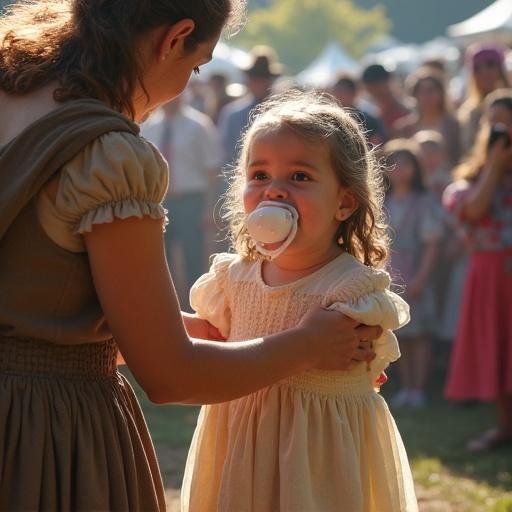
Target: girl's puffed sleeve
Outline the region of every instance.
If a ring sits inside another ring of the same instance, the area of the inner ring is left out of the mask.
[[[410,319],[409,312],[409,307],[403,299],[389,290],[390,280],[388,272],[367,268],[354,270],[346,279],[341,281],[340,285],[333,295],[330,308],[339,311],[361,323],[372,326],[378,325],[383,328],[383,333],[373,344],[376,357],[371,364],[372,375],[376,380],[390,363],[400,358],[398,342],[393,331],[408,323]]]
[[[121,132],[110,132],[100,137],[87,146],[61,169],[59,187],[53,212],[55,225],[60,226],[61,232],[56,234],[70,250],[85,250],[81,235],[92,230],[94,225],[112,222],[115,218],[122,219],[147,216],[164,221],[166,212],[161,203],[166,193],[168,182],[168,166],[156,148],[144,139],[129,133]]]
[[[209,272],[200,277],[192,287],[190,293],[190,303],[192,307],[200,317],[206,320],[216,327],[226,339],[229,335],[230,331],[231,313],[229,304],[228,281],[229,268],[231,264],[237,256],[232,254],[223,253],[215,255]]]

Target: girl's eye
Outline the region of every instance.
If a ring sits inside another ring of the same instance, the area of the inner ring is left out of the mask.
[[[295,181],[310,181],[310,177],[304,172],[299,171],[294,173],[292,178],[294,182]]]
[[[200,70],[198,66],[197,66],[193,68],[193,71],[195,75],[199,75],[200,74]]]
[[[257,171],[253,173],[252,178],[252,179],[257,181],[261,181],[267,178],[267,176],[265,172],[263,171]]]

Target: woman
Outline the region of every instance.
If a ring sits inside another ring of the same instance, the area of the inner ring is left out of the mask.
[[[153,402],[207,403],[232,399],[309,368],[344,368],[373,354],[359,340],[377,338],[379,328],[358,327],[344,316],[322,310],[311,311],[296,328],[265,338],[234,344],[192,340],[189,336],[213,338],[216,332],[200,332],[193,317],[185,317],[187,335],[165,260],[162,232],[164,212],[160,204],[167,185],[167,166],[154,147],[138,136],[138,125],[150,112],[182,91],[192,71],[208,61],[224,24],[230,25],[243,8],[242,1],[86,0],[60,1],[44,0],[15,6],[0,20],[0,109],[7,122],[0,125],[0,369],[0,417],[1,453],[0,510],[165,510],[164,495],[153,447],[138,405],[129,385],[116,371],[117,345],[138,382]]]
[[[497,404],[498,420],[496,427],[485,432],[468,443],[468,449],[475,452],[495,448],[505,443],[512,444],[512,320],[510,314],[510,304],[512,300],[512,145],[512,89],[499,89],[490,94],[485,101],[484,121],[472,156],[456,170],[456,181],[446,189],[443,199],[446,207],[454,216],[464,234],[469,253],[469,264],[465,281],[456,339],[451,361],[445,395],[450,399],[491,401]],[[502,126],[501,137],[491,138],[492,126]]]
[[[469,72],[469,83],[467,99],[461,106],[457,114],[461,127],[462,156],[468,156],[473,146],[479,127],[480,119],[482,115],[484,98],[490,93],[499,88],[509,87],[505,65],[505,49],[499,45],[486,43],[475,43],[466,50],[466,66]]]
[[[422,68],[409,78],[407,85],[411,95],[416,100],[416,108],[414,112],[396,122],[394,126],[396,134],[401,137],[410,138],[422,130],[435,130],[443,136],[448,159],[448,164],[452,167],[457,164],[460,156],[460,140],[459,125],[457,119],[451,114],[447,100],[445,86],[442,75],[430,68]]]

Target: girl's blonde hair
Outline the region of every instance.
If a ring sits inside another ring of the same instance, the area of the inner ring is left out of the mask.
[[[231,242],[238,254],[247,259],[256,259],[258,255],[253,242],[246,229],[243,202],[243,191],[246,181],[246,172],[251,144],[259,136],[285,127],[308,142],[322,143],[330,153],[332,166],[341,186],[351,189],[359,205],[350,218],[340,224],[336,237],[336,244],[341,235],[343,239],[341,247],[366,265],[382,268],[387,260],[389,242],[382,207],[384,197],[382,172],[379,164],[369,147],[362,131],[356,120],[329,95],[310,92],[288,91],[272,97],[258,107],[251,117],[252,124],[243,136],[242,149],[224,203],[225,217],[229,220]]]
[[[455,180],[463,180],[472,181],[476,179],[480,171],[485,164],[488,154],[488,147],[491,128],[490,124],[484,115],[481,121],[480,127],[473,150],[469,157],[454,170],[453,174]],[[512,89],[498,89],[488,95],[485,100],[484,105],[484,114],[489,112],[490,109],[497,106],[502,106],[512,112]]]

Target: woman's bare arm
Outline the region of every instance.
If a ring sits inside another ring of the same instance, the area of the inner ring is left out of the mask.
[[[471,221],[477,221],[487,214],[492,203],[493,198],[504,171],[512,166],[512,147],[506,148],[503,141],[499,140],[492,149],[487,162],[481,172],[477,182],[472,188],[465,201],[463,212],[465,217]]]
[[[241,343],[220,343],[189,339],[186,332],[165,257],[161,222],[146,217],[142,219],[132,218],[95,226],[85,239],[96,289],[110,328],[128,366],[150,399],[155,402],[208,403],[230,400],[247,394],[295,373],[314,367],[347,368],[353,358],[364,360],[368,355],[368,351],[358,349],[359,339],[374,339],[378,337],[378,328],[357,329],[354,321],[335,312],[318,310],[307,316],[299,327],[271,336]]]

